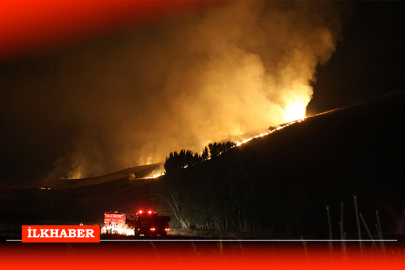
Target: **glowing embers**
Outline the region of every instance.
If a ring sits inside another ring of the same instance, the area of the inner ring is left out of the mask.
[[[294,121],[289,122],[285,124],[283,124],[272,130],[268,131],[244,140],[236,144],[237,147],[250,141],[253,139],[265,136],[282,129],[284,128],[303,121],[307,118],[305,116],[304,118],[298,119]]]
[[[151,179],[159,177],[165,175],[165,173],[164,172],[150,176],[145,177],[142,179]]]

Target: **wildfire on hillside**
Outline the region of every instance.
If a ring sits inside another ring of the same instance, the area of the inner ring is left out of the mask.
[[[237,147],[250,141],[253,139],[265,136],[270,134],[276,131],[280,130],[293,124],[298,123],[304,121],[306,117],[293,121],[289,122],[278,127],[272,130],[270,130],[267,132],[262,133],[258,135],[253,136],[249,138],[239,142],[237,142],[236,147]]]
[[[243,140],[241,141],[236,142],[236,146],[233,147],[238,147],[256,138],[264,137],[265,136],[273,133],[280,130],[297,123],[303,122],[306,118],[307,117],[303,117],[294,121],[289,122],[281,125],[274,129],[259,134]],[[164,169],[162,166],[161,171],[162,172],[156,173],[156,170],[147,176],[142,178],[143,179],[153,179],[165,175]],[[184,169],[188,167],[187,165],[183,167]],[[209,160],[210,158],[206,159]],[[221,154],[223,153],[218,153]]]

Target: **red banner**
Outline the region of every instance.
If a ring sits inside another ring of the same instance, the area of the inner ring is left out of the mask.
[[[22,242],[28,243],[30,242],[34,243],[53,242],[58,243],[75,242],[79,243],[83,242],[90,243],[96,243],[100,242],[100,226],[96,225],[87,225],[83,226],[79,225],[22,225]]]
[[[276,243],[240,242],[236,239],[232,242],[217,241],[211,242],[199,242],[191,240],[187,242],[152,242],[148,241],[130,242],[100,242],[97,246],[91,245],[54,244],[56,245],[42,244],[29,245],[18,242],[0,242],[0,269],[9,269],[46,270],[105,269],[112,268],[110,261],[116,262],[127,259],[128,263],[136,264],[137,269],[161,269],[168,270],[191,269],[196,270],[221,269],[243,270],[252,269],[315,270],[379,270],[383,269],[396,270],[405,270],[405,256],[403,243],[384,243],[385,248],[381,249],[380,242],[376,247],[369,241],[359,250],[359,242],[345,243],[345,249],[341,250],[341,243],[334,243],[333,250],[325,243],[316,243],[306,242],[306,246],[301,243]]]

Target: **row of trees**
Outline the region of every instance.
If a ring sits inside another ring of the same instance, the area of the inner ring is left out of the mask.
[[[165,161],[164,167],[165,167],[166,174],[171,174],[176,172],[183,168],[189,167],[201,162],[220,155],[226,152],[237,145],[233,142],[228,141],[224,143],[211,143],[205,147],[201,155],[194,153],[190,150],[182,150],[178,153],[179,152],[171,152]]]
[[[301,221],[307,219],[308,201],[295,198],[305,197],[294,193],[299,191],[288,190],[284,191],[279,191],[269,188],[266,182],[257,181],[258,173],[254,159],[255,153],[249,153],[242,149],[226,155],[221,155],[209,162],[204,162],[185,170],[167,171],[166,175],[159,180],[153,183],[152,194],[160,203],[160,212],[172,215],[181,223],[183,228],[194,228],[202,230],[209,230],[243,232],[291,232],[305,227]],[[184,166],[186,158],[196,157],[191,153],[183,150],[178,154],[173,153],[167,160],[166,165],[179,159],[184,160],[176,165],[178,169]],[[223,146],[212,144],[207,147],[210,155],[222,152],[214,150]]]
[[[221,155],[221,154],[226,152],[232,148],[236,146],[237,145],[233,142],[229,141],[225,143],[216,143],[216,142],[212,144],[211,142],[208,146],[208,147],[210,154],[211,157],[213,157]]]

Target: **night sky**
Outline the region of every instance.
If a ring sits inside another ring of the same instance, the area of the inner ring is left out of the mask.
[[[355,103],[379,97],[388,93],[405,89],[405,40],[403,36],[405,29],[405,19],[402,14],[405,10],[405,3],[401,1],[358,1],[353,4],[353,17],[348,22],[342,35],[343,39],[338,43],[336,51],[326,66],[318,68],[316,75],[317,81],[314,85],[314,96],[308,108],[308,112],[318,113],[324,111],[343,106],[351,105]]]
[[[134,166],[162,161],[170,152],[184,148],[200,151],[202,146],[227,137],[288,121],[287,109],[291,100],[297,98],[299,107],[308,103],[307,116],[378,97],[391,92],[405,89],[405,42],[402,37],[405,32],[405,2],[290,2],[270,1],[238,3],[232,1],[226,4],[163,11],[156,6],[143,15],[120,11],[125,19],[115,14],[113,20],[116,24],[98,23],[107,31],[97,30],[91,35],[76,25],[66,36],[75,37],[57,42],[50,40],[47,46],[33,42],[34,50],[25,42],[25,51],[10,51],[3,41],[0,66],[0,120],[2,127],[0,142],[1,181],[10,183],[46,179],[75,178],[99,175]],[[129,20],[127,16],[138,16],[139,20]],[[77,12],[73,7],[69,12]]]

